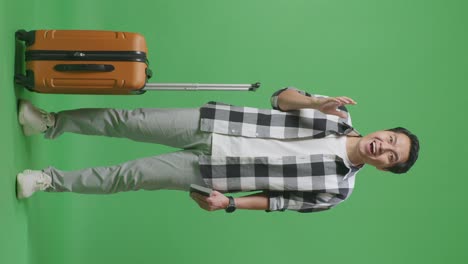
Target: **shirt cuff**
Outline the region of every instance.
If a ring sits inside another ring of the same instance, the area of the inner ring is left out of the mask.
[[[273,109],[277,110],[281,110],[278,105],[278,98],[281,93],[287,90],[294,90],[301,94],[306,94],[305,92],[298,89],[294,87],[287,87],[282,89],[281,89],[277,91],[272,95],[271,100],[271,104]]]
[[[275,195],[277,196],[270,196],[269,199],[269,209],[265,211],[268,211],[266,212],[279,211],[284,211],[286,210],[285,206],[285,202],[284,197],[280,195]]]

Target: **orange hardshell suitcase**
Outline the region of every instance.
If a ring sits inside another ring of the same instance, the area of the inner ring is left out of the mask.
[[[41,93],[80,94],[141,94],[148,90],[239,90],[254,91],[259,87],[260,83],[248,84],[201,84],[179,83],[147,83],[152,74],[148,66],[148,61],[147,57],[148,51],[144,37],[140,34],[128,32],[85,30],[40,30],[30,31],[20,30],[16,32],[16,39],[26,42],[26,73],[15,74],[15,82],[24,86],[30,90]]]

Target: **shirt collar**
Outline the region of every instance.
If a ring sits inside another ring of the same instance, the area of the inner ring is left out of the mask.
[[[352,166],[350,167],[350,171],[344,176],[343,180],[347,180],[350,177],[354,176],[363,166],[364,165],[359,165],[361,166]]]

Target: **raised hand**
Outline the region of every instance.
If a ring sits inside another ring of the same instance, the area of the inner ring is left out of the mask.
[[[320,97],[316,97],[315,100],[313,109],[314,108],[326,114],[335,115],[342,118],[347,118],[347,113],[338,109],[337,108],[341,106],[348,105],[355,105],[356,103],[353,99],[343,96],[339,96],[341,97],[326,97],[328,98]]]

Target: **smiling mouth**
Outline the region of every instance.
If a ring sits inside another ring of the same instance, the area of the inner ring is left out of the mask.
[[[369,150],[370,154],[374,155],[375,156],[377,152],[377,145],[375,141],[372,141],[369,146]]]

